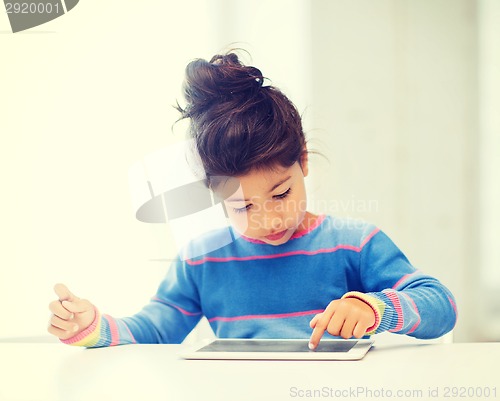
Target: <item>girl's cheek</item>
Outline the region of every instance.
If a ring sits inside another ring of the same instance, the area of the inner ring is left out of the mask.
[[[230,214],[229,217],[229,221],[231,225],[234,229],[240,233],[244,234],[248,231],[249,225],[248,213],[242,213],[240,214]]]
[[[305,199],[301,197],[297,197],[299,198],[290,199],[288,203],[287,204],[287,210],[292,213],[300,214],[304,212],[307,208],[307,203]]]
[[[252,214],[248,214],[245,222],[245,226],[244,228],[246,233],[250,234],[259,230],[260,226],[259,218],[258,214],[254,213],[250,213]]]

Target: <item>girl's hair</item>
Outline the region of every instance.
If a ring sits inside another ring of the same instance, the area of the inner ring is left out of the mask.
[[[189,118],[189,134],[194,140],[196,152],[201,160],[208,186],[213,186],[212,176],[237,176],[247,174],[251,169],[272,168],[279,166],[288,167],[300,160],[305,151],[305,138],[299,113],[291,101],[279,90],[272,86],[264,86],[264,77],[259,69],[242,64],[235,52],[222,55],[216,55],[208,62],[202,59],[191,61],[186,68],[183,92],[187,105],[183,108],[177,104],[177,108],[181,113],[181,119]]]

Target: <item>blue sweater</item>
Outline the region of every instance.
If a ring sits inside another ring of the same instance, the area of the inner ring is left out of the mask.
[[[308,323],[315,314],[322,312],[331,301],[344,297],[356,297],[368,303],[375,312],[376,322],[368,334],[389,331],[425,339],[441,337],[455,326],[457,314],[454,298],[450,291],[436,279],[414,268],[394,243],[378,228],[358,221],[321,216],[308,232],[298,232],[285,244],[275,246],[240,237],[214,251],[214,243],[220,243],[227,230],[221,230],[210,233],[191,243],[189,253],[198,256],[184,260],[179,258],[174,262],[150,303],[134,316],[120,319],[96,312],[96,319],[87,330],[64,342],[75,345],[94,347],[133,343],[180,343],[205,315],[218,338],[309,338],[312,331]]]

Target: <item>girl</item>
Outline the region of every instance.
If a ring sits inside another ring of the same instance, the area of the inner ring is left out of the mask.
[[[204,315],[218,337],[245,338],[310,338],[310,348],[315,348],[323,336],[360,337],[386,331],[427,339],[440,337],[452,329],[456,321],[456,309],[453,294],[437,280],[415,269],[403,254],[385,234],[372,225],[307,212],[304,178],[308,175],[308,152],[299,114],[288,98],[275,87],[264,85],[264,78],[259,69],[242,64],[235,53],[214,56],[210,61],[196,60],[187,65],[184,87],[186,107],[177,106],[182,116],[190,121],[189,134],[193,139],[205,173],[206,186],[222,201],[229,219],[234,241],[218,248],[209,244],[221,243],[222,230],[213,231],[190,243],[187,254],[199,256],[184,259],[179,256],[171,267],[150,303],[134,316],[119,319],[103,314],[88,301],[75,296],[62,283],[54,286],[58,299],[48,305],[52,313],[48,331],[67,344],[94,347],[133,343],[180,343]]]

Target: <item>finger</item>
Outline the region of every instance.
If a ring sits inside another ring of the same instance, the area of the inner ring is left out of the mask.
[[[342,338],[347,339],[351,338],[353,336],[353,332],[357,322],[357,320],[353,319],[346,319],[343,323],[339,333]]]
[[[366,331],[369,326],[361,322],[358,322],[354,328],[353,331],[353,336],[359,339],[360,338],[362,338],[366,333]]]
[[[79,329],[78,325],[73,322],[69,322],[58,317],[54,315],[52,315],[50,319],[49,324],[53,326],[69,333],[71,332],[75,333]]]
[[[314,316],[309,323],[309,324],[312,329],[316,326],[317,322],[321,317],[324,314],[320,313]]]
[[[93,305],[87,300],[83,299],[77,299],[79,300],[71,301],[67,301],[65,300],[61,302],[63,307],[69,311],[69,312],[76,313],[81,313],[89,311],[93,309]]]
[[[65,340],[70,338],[74,336],[75,334],[76,333],[66,331],[49,324],[47,328],[47,331],[51,334],[62,340]]]
[[[340,336],[345,320],[345,315],[343,315],[341,311],[336,311],[329,323],[327,329],[328,333],[334,336]]]
[[[319,314],[320,315],[316,321],[314,328],[309,341],[309,349],[315,349],[319,343],[323,335],[326,330],[331,319],[335,312],[335,308],[336,304],[334,300],[328,306],[323,313]]]
[[[60,301],[54,301],[49,304],[49,310],[55,315],[62,319],[66,320],[70,320],[74,318],[74,314],[63,307]]]
[[[316,325],[311,335],[308,346],[310,350],[316,349],[326,329],[324,326]]]
[[[357,320],[350,315],[352,313],[348,303],[345,302],[345,300],[340,300],[336,305],[335,315],[331,318],[327,329],[330,334],[334,336],[341,336],[344,325],[349,321],[352,321],[352,323],[348,323],[344,335],[348,335],[347,330],[352,330]]]
[[[59,283],[54,286],[54,290],[60,301],[69,300],[67,301],[72,301],[78,299],[75,295],[71,293],[67,287],[63,284]]]

